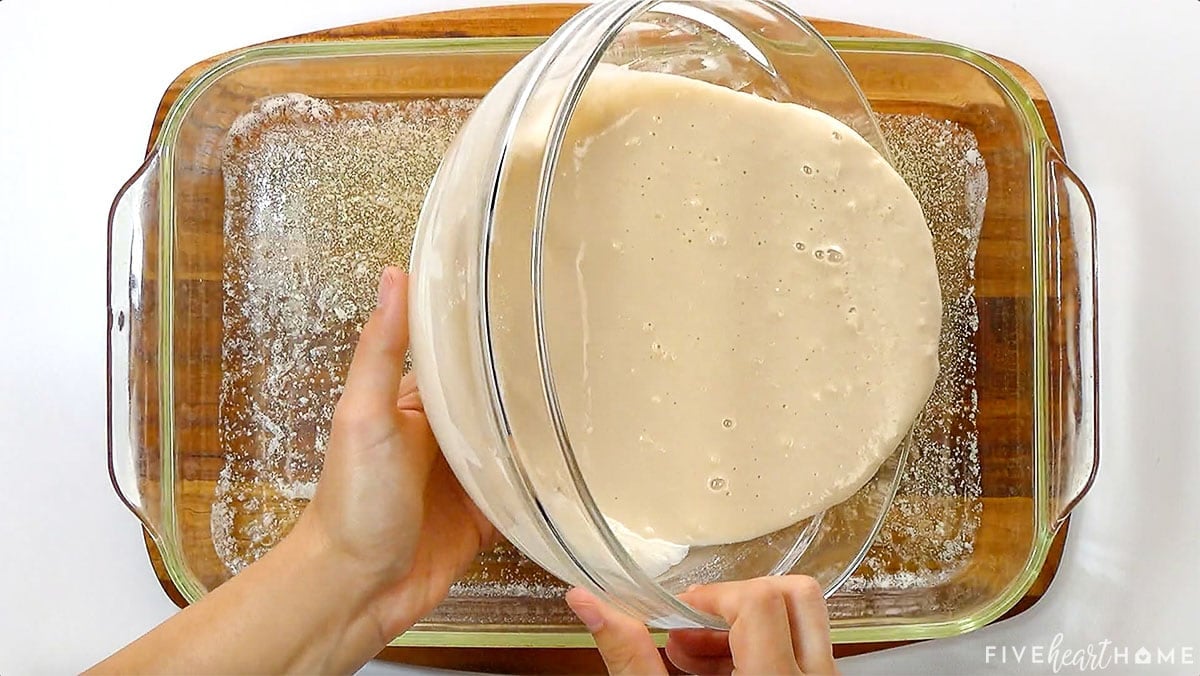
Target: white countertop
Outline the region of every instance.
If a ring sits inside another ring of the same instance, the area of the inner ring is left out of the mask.
[[[984,3],[959,0],[813,0],[792,3],[807,14],[877,25],[961,43],[1012,58],[1043,82],[1061,123],[1070,163],[1091,189],[1098,210],[1102,322],[1102,471],[1092,493],[1075,515],[1060,572],[1046,598],[1016,619],[956,639],[940,640],[841,663],[847,673],[1050,672],[1045,653],[1059,632],[1061,650],[1129,647],[1129,665],[1109,664],[1112,673],[1150,673],[1161,652],[1173,650],[1175,664],[1158,667],[1168,673],[1200,673],[1200,367],[1200,36],[1200,3],[1195,0],[992,0]],[[197,2],[5,0],[0,7],[0,356],[0,673],[77,671],[108,654],[175,611],[150,569],[136,520],[119,502],[109,484],[105,455],[105,220],[113,194],[140,163],[157,102],[170,80],[190,64],[222,51],[271,38],[406,13],[479,4],[470,0],[361,0],[357,2],[209,0]],[[1134,650],[1149,647],[1152,666],[1134,665]]]

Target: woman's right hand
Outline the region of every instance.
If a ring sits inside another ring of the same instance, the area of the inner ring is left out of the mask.
[[[820,587],[812,578],[803,576],[782,576],[694,587],[680,596],[681,600],[698,609],[723,617],[731,627],[728,632],[704,629],[677,630],[670,632],[666,648],[667,657],[679,668],[689,673],[712,674],[836,674],[831,642],[827,607]],[[610,607],[585,590],[576,588],[567,595],[567,601],[591,633],[611,674],[667,674],[666,669],[648,631],[642,623]]]

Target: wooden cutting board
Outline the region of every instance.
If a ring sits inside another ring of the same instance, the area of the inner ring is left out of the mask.
[[[303,43],[384,38],[426,38],[548,35],[583,6],[572,4],[548,4],[474,9],[389,19],[320,31],[271,41],[263,44]],[[380,658],[422,665],[486,672],[515,673],[596,673],[604,671],[603,664],[595,650],[573,648],[425,648],[402,647],[385,649]],[[1024,68],[1008,60],[994,57],[1017,79],[1033,99],[1053,143],[1062,152],[1062,142],[1057,123],[1043,88]],[[160,101],[149,138],[147,151],[151,148],[169,109],[181,92],[195,79],[228,54],[219,54],[189,67],[170,84]],[[1023,598],[1004,617],[1010,617],[1031,607],[1047,589],[1058,567],[1066,532],[1065,526],[1058,533],[1040,575]],[[904,34],[877,28],[820,19],[810,19],[823,35],[831,37],[913,37]],[[170,598],[182,607],[187,603],[171,580],[149,535],[145,539],[148,553],[159,581]],[[902,645],[897,642],[835,645],[836,656],[848,656]]]

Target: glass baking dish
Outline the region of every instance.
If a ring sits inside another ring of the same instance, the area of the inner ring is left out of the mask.
[[[928,40],[843,38],[831,40],[879,115],[921,115],[970,130],[987,170],[986,198],[974,265],[973,300],[979,314],[972,347],[975,447],[958,455],[964,466],[949,470],[973,475],[975,491],[912,482],[897,495],[896,518],[856,577],[829,600],[836,642],[930,639],[967,632],[996,618],[1018,601],[1040,571],[1055,532],[1088,488],[1097,468],[1094,218],[1088,193],[1055,150],[1032,99],[1015,77],[988,57],[961,47]],[[251,48],[231,54],[190,84],[171,107],[146,162],[117,195],[109,220],[109,465],[117,491],[151,534],[173,583],[192,602],[232,574],[217,554],[212,535],[213,496],[225,455],[217,424],[222,374],[222,304],[225,298],[224,258],[222,148],[233,121],[261,98],[295,91],[335,101],[390,101],[427,97],[481,97],[515,62],[541,42],[530,38],[466,38],[302,43]],[[400,644],[459,646],[586,646],[591,640],[563,606],[553,579],[509,548],[482,556],[464,585],[424,623],[396,641]],[[953,541],[955,552],[913,561],[904,539]],[[930,528],[914,515],[938,515]]]

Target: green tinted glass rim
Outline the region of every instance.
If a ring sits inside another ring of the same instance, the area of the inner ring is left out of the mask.
[[[1047,268],[1044,231],[1048,219],[1046,153],[1050,140],[1034,101],[1016,78],[995,60],[980,52],[951,43],[915,38],[870,38],[838,37],[827,38],[836,51],[847,53],[883,53],[932,55],[960,60],[990,77],[1022,120],[1030,144],[1032,217],[1033,318],[1034,334],[1034,458],[1035,539],[1022,572],[992,601],[959,617],[941,621],[886,625],[845,626],[835,620],[831,634],[835,643],[899,641],[949,637],[967,633],[997,619],[1016,604],[1035,581],[1048,554],[1052,538],[1049,490],[1049,435],[1046,415],[1048,363],[1044,272]],[[240,68],[269,61],[346,56],[416,54],[525,54],[544,42],[544,37],[503,37],[495,38],[379,39],[273,45],[246,48],[228,55],[188,85],[171,106],[151,150],[159,154],[160,195],[173,195],[173,152],[182,123],[192,105],[214,82]],[[161,331],[159,337],[160,411],[162,448],[161,534],[154,539],[170,578],[190,604],[206,593],[189,567],[180,546],[175,515],[175,469],[173,339],[173,263],[175,216],[172,201],[162,198],[159,207],[160,230],[159,293]],[[595,644],[583,629],[570,626],[534,626],[514,630],[511,625],[480,626],[465,630],[454,624],[420,624],[390,644],[394,646],[473,647],[589,647]]]

